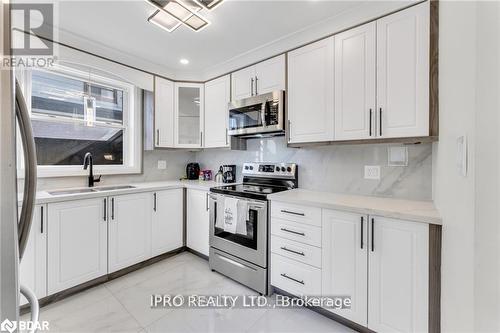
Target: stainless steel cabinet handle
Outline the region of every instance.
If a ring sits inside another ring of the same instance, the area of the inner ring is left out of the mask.
[[[42,235],[44,232],[44,211],[43,206],[40,207],[41,215],[41,224],[40,231]]]
[[[157,210],[157,194],[156,192],[153,194],[154,198],[154,202],[153,209],[155,213]]]
[[[301,216],[305,216],[305,214],[303,213],[299,213],[291,211],[285,210],[281,210],[282,213],[290,214],[295,215]]]
[[[111,219],[114,220],[114,198],[111,198]]]
[[[107,198],[104,198],[103,204],[104,203],[103,220],[106,221],[107,221]]]
[[[369,135],[371,138],[372,134],[372,121],[373,115],[373,111],[370,107],[369,112]]]
[[[282,230],[282,231],[298,235],[303,236],[305,236],[305,233],[299,232],[298,232],[284,228],[279,229]]]
[[[204,132],[200,131],[200,147],[203,147],[203,133]]]
[[[360,241],[361,245],[361,249],[363,249],[363,244],[364,232],[363,228],[364,230],[364,217],[361,217],[361,239]]]
[[[288,120],[288,142],[292,141],[291,140],[291,122],[292,121]]]
[[[254,78],[251,78],[251,96],[255,95],[254,94]]]
[[[299,280],[291,277],[284,273],[279,274],[283,277],[284,277],[295,282],[300,284],[305,285],[304,281],[303,280]]]
[[[258,78],[259,77],[255,76],[255,95],[258,95]]]
[[[371,251],[374,252],[374,218],[372,218],[371,221]]]
[[[206,211],[210,210],[209,209],[209,194],[207,191],[206,196]]]
[[[382,108],[380,108],[379,111],[379,135],[382,136],[382,125],[383,121],[382,120]]]
[[[303,252],[301,252],[289,249],[285,247],[281,247],[282,250],[292,253],[303,256],[305,256],[305,253]]]
[[[156,142],[157,140],[157,146],[159,146],[160,136],[160,129],[157,129]]]
[[[228,144],[228,128],[226,128],[225,143],[227,146]]]

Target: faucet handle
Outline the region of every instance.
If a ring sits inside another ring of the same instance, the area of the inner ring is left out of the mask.
[[[94,178],[94,182],[100,182],[101,180],[102,175],[98,175],[100,176],[98,178]]]

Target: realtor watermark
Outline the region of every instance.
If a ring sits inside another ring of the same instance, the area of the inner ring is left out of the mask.
[[[16,331],[22,332],[23,331],[34,331],[32,330],[41,331],[48,331],[50,330],[48,321],[40,321],[36,322],[28,321],[13,321],[6,319],[0,323],[0,332],[7,332],[12,333]]]
[[[288,308],[309,306],[312,307],[321,307],[331,309],[347,309],[351,308],[351,296],[306,296],[298,297],[278,295],[273,299],[264,296],[252,295],[175,295],[165,294],[163,295],[151,295],[150,302],[151,308],[201,308],[199,309],[211,308]]]
[[[53,67],[57,59],[57,43],[52,43],[56,39],[57,29],[55,28],[56,10],[56,3],[10,3],[9,6],[11,22],[11,55],[2,57],[0,64],[1,68],[48,68]]]

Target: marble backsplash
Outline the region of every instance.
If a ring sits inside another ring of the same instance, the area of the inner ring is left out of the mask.
[[[336,145],[313,148],[288,148],[283,137],[264,139],[252,139],[247,141],[247,151],[207,150],[196,153],[196,158],[202,167],[216,171],[221,164],[237,164],[237,178],[241,180],[241,167],[244,162],[290,162],[297,163],[299,167],[299,188],[331,192],[380,196],[419,200],[432,200],[432,144],[408,145],[408,167],[388,167],[388,144],[378,145]],[[381,180],[370,180],[364,179],[364,165],[381,165]]]
[[[264,139],[248,139],[246,151],[233,151],[222,149],[209,149],[198,152],[193,152],[166,150],[144,151],[143,174],[103,176],[100,185],[105,185],[149,181],[175,180],[185,176],[185,167],[188,162],[198,161],[202,168],[211,169],[216,172],[221,164],[237,164],[237,179],[241,180],[241,167],[244,162],[293,162],[299,164],[299,187],[307,189],[332,192],[391,197],[420,200],[432,200],[432,146],[428,144],[408,146],[409,162],[407,167],[391,167],[387,165],[388,145],[350,145],[328,146],[313,148],[288,148],[283,137]],[[86,186],[86,177],[59,177],[55,178],[39,178],[38,183],[38,190]],[[365,180],[364,176],[364,165],[381,165],[381,180]],[[158,160],[167,160],[167,170],[158,170],[157,164]],[[22,187],[22,180],[18,185]]]

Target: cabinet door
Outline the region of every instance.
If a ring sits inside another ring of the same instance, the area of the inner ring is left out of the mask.
[[[330,37],[293,51],[288,54],[288,101],[289,143],[332,141],[334,137],[334,38]]]
[[[368,246],[367,242],[368,228],[368,216],[328,210],[323,210],[322,265],[322,290],[324,295],[351,295],[351,309],[329,310],[361,325],[366,326],[367,322],[368,300],[367,277]]]
[[[151,257],[151,224],[153,205],[151,193],[137,193],[135,194],[121,195],[110,198],[109,243],[108,264],[110,273],[148,259]]]
[[[372,22],[339,34],[335,36],[335,140],[350,140],[365,139],[375,136],[375,116],[376,78],[375,74],[376,70],[376,23]]]
[[[255,94],[254,84],[255,76],[255,67],[251,66],[238,71],[231,74],[232,99],[233,101],[242,99],[250,97]]]
[[[174,147],[174,83],[170,81],[157,77],[155,77],[155,147]]]
[[[368,291],[369,289],[368,327],[372,330],[379,332],[426,332],[428,328],[428,247],[429,229],[427,224],[415,222],[404,221],[380,217],[370,217],[370,225]]]
[[[38,299],[47,296],[46,282],[47,266],[47,213],[46,205],[35,205],[33,219],[27,244],[19,269],[20,283],[29,288],[34,292]],[[24,296],[21,295],[21,306],[28,303]]]
[[[425,136],[429,135],[429,2],[424,3],[386,17],[377,21],[377,96],[378,136],[385,137],[402,137]]]
[[[187,247],[192,249],[207,256],[209,255],[209,217],[208,196],[208,192],[199,190],[187,189]]]
[[[152,255],[155,256],[177,249],[183,246],[183,189],[174,189],[170,190],[159,191],[152,194],[153,196],[152,235]]]
[[[52,294],[107,274],[107,228],[105,208],[105,198],[92,199],[80,200],[48,204],[48,246],[48,294]]]
[[[262,62],[255,65],[255,74],[256,78],[255,87],[255,95],[263,94],[278,90],[285,90],[285,55],[281,55]]]
[[[205,141],[204,148],[229,147],[228,133],[228,104],[230,101],[230,76],[228,75],[218,79],[205,83]]]
[[[203,84],[180,83],[175,83],[175,146],[178,148],[199,148],[203,147],[204,100],[204,88]]]

